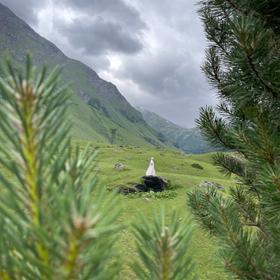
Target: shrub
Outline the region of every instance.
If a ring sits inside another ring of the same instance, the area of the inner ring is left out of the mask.
[[[202,170],[204,169],[201,165],[197,163],[193,163],[191,166],[194,168]]]

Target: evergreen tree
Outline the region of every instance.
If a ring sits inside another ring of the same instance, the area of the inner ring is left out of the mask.
[[[223,259],[225,268],[238,279],[262,279],[273,280],[280,279],[280,158],[280,2],[276,0],[206,0],[200,2],[200,14],[204,24],[209,46],[206,55],[206,64],[202,67],[210,82],[218,92],[219,104],[216,109],[209,107],[201,109],[200,116],[197,122],[202,132],[212,144],[227,150],[227,153],[219,153],[214,156],[215,163],[225,174],[234,175],[236,185],[231,187],[226,195],[210,189],[206,191],[196,190],[188,194],[188,202],[195,216],[202,226],[221,240],[221,248],[220,252]]]

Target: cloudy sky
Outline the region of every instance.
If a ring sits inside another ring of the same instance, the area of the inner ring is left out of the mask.
[[[198,0],[56,0],[0,0],[0,2],[7,6],[28,23],[41,35],[54,43],[68,56],[82,61],[94,69],[103,78],[116,84],[122,93],[132,105],[139,106],[157,113],[178,124],[187,127],[192,127],[197,116],[199,107],[215,103],[215,96],[207,84],[206,80],[200,69],[204,56],[204,50],[206,45],[200,20],[196,12],[198,8],[195,4]]]

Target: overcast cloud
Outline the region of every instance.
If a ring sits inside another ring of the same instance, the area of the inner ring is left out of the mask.
[[[58,0],[0,0],[28,23],[40,34],[56,44],[64,53],[72,58],[78,59],[92,67],[103,78],[116,84],[122,93],[132,105],[139,106],[155,112],[178,124],[187,127],[192,127],[198,114],[199,107],[215,103],[215,98],[200,70],[204,57],[204,50],[206,45],[200,20],[197,14],[196,0]]]

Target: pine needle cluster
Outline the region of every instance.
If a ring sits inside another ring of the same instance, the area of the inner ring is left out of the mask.
[[[177,214],[174,212],[171,218],[171,222],[169,226],[166,225],[164,210],[162,209],[160,216],[155,215],[152,221],[147,221],[143,216],[141,222],[134,225],[134,231],[137,243],[137,249],[139,253],[139,259],[133,264],[133,268],[138,279],[145,280],[153,279],[156,280],[179,280],[196,279],[194,272],[194,263],[189,252],[191,240],[191,234],[192,230],[190,226],[185,226],[191,223],[187,220],[180,220]]]
[[[212,144],[224,149],[227,153],[218,153],[214,158],[215,163],[226,175],[233,175],[236,181],[236,186],[232,186],[226,196],[210,189],[206,191],[196,190],[188,194],[188,201],[195,216],[202,226],[221,240],[221,254],[223,258],[225,268],[238,279],[262,279],[273,280],[280,279],[280,248],[279,244],[280,230],[280,75],[280,1],[264,0],[206,0],[200,2],[200,15],[204,23],[206,33],[209,44],[203,69],[209,80],[218,93],[219,103],[216,109],[209,107],[201,109],[200,116],[197,122],[203,134]]]

